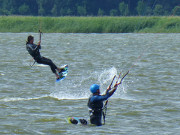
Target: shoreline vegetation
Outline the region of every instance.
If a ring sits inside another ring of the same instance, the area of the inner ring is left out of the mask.
[[[36,32],[36,33],[40,30],[45,33],[180,33],[180,16],[149,16],[151,17],[143,16],[121,17],[111,17],[107,16],[99,17],[72,17],[68,16],[64,17],[43,17],[35,16],[37,17],[29,16],[0,16],[0,32],[10,32],[14,33],[29,32]]]

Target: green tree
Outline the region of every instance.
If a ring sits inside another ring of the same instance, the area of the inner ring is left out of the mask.
[[[0,9],[0,15],[10,15],[10,11],[9,11],[5,9]]]
[[[45,15],[45,11],[43,7],[43,0],[39,0],[37,1],[38,3],[38,15],[42,15],[41,16]]]
[[[101,16],[105,15],[104,14],[104,11],[100,8],[99,7],[98,14],[96,15]]]
[[[14,2],[15,3],[13,0],[0,0],[0,14],[5,15],[10,15],[14,13],[15,9]],[[18,7],[16,9],[18,9],[19,5]]]
[[[152,8],[148,6],[146,9],[146,13],[145,11],[146,15],[152,15],[153,13],[153,12]]]
[[[41,16],[45,15],[45,11],[43,7],[41,5],[40,8],[38,10],[38,15],[42,15]]]
[[[153,12],[155,16],[159,16],[164,14],[163,7],[162,5],[158,4],[157,4],[154,9]]]
[[[172,9],[172,14],[175,15],[176,15],[180,16],[180,6],[175,6],[173,10]]]
[[[120,15],[125,16],[129,15],[129,10],[128,5],[123,2],[122,1],[119,5],[119,7]]]
[[[53,16],[57,16],[57,7],[55,3],[54,6],[51,11],[51,12]]]
[[[28,14],[30,10],[28,5],[24,4],[20,6],[18,10],[21,16],[22,15],[27,15]]]
[[[86,7],[80,6],[78,6],[77,9],[78,15],[83,16],[85,16],[87,14]]]
[[[110,9],[110,16],[117,16],[118,15],[118,11],[116,9],[112,9],[111,11]]]
[[[142,15],[140,16],[144,15],[145,11],[145,3],[141,0],[142,1],[138,1],[138,4],[136,8],[138,15]]]
[[[73,13],[71,9],[69,9],[71,8],[67,9],[67,15],[72,15],[72,13]]]
[[[61,16],[65,16],[66,14],[66,12],[67,10],[63,8],[60,9],[60,14]]]

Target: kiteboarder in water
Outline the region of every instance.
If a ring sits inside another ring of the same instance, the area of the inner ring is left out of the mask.
[[[29,53],[34,59],[37,63],[42,64],[49,65],[53,73],[56,75],[56,76],[58,80],[59,76],[57,72],[62,72],[60,71],[64,68],[58,68],[52,61],[52,60],[45,57],[42,57],[39,50],[41,49],[41,39],[36,46],[36,44],[34,44],[34,38],[31,34],[30,36],[28,36],[26,44],[26,48]]]
[[[116,78],[116,74],[112,80],[111,84],[109,86],[106,91],[105,95],[100,95],[100,86],[96,84],[91,85],[90,90],[92,94],[89,99],[88,102],[88,106],[90,110],[89,109],[90,116],[90,120],[91,124],[95,124],[97,126],[101,126],[102,124],[102,117],[103,115],[104,123],[105,125],[105,120],[107,105],[108,101],[107,99],[113,95],[117,88],[122,82],[123,80],[129,72],[129,71],[121,78],[120,79],[121,74],[122,73],[120,73],[116,82],[113,87],[112,89],[111,87],[113,83],[115,78]],[[103,100],[104,101],[106,100],[105,104],[103,104]]]
[[[91,124],[95,124],[96,126],[100,126],[102,125],[102,121],[101,123],[102,120],[103,110],[104,104],[103,106],[103,101],[107,100],[109,97],[113,95],[116,90],[118,85],[115,85],[113,89],[110,92],[107,88],[106,94],[104,95],[100,95],[100,86],[96,84],[92,84],[94,85],[91,85],[90,90],[92,93],[92,94],[89,99],[88,102],[88,107],[91,109],[89,110],[90,116],[90,120]]]

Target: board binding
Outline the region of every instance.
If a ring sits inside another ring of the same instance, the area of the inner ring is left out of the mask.
[[[64,80],[68,73],[68,65],[65,65],[61,67],[63,69],[57,74],[59,74],[59,78],[55,80],[57,81],[55,82],[58,82],[62,80]]]

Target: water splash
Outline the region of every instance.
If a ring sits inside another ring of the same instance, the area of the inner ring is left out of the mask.
[[[59,100],[66,99],[78,100],[81,99],[88,99],[88,98],[91,94],[89,90],[90,85],[93,84],[90,82],[97,82],[97,84],[100,84],[101,88],[101,93],[103,94],[111,82],[115,74],[116,76],[117,74],[117,70],[115,67],[111,67],[113,68],[102,70],[104,71],[98,72],[96,71],[92,73],[87,77],[82,77],[81,80],[69,80],[71,81],[66,80],[66,79],[58,83],[55,83],[55,86],[50,95],[50,96],[55,98]],[[112,97],[119,98],[122,93],[126,93],[126,91],[127,85],[125,84],[121,85],[120,85],[115,95],[117,95]],[[114,82],[115,84],[115,81]]]
[[[103,85],[106,84],[113,79],[114,75],[117,75],[117,69],[114,67],[111,68],[107,70],[105,69],[99,76],[98,80],[102,86]]]
[[[84,90],[82,85],[78,85],[74,84],[74,82],[72,81],[68,83],[63,83],[66,81],[64,80],[62,81],[58,82],[60,83],[55,83],[54,91],[51,94],[50,92],[50,97],[53,97],[59,100],[68,99],[74,100],[81,99],[86,99],[88,98],[90,94],[89,91],[86,91]]]

